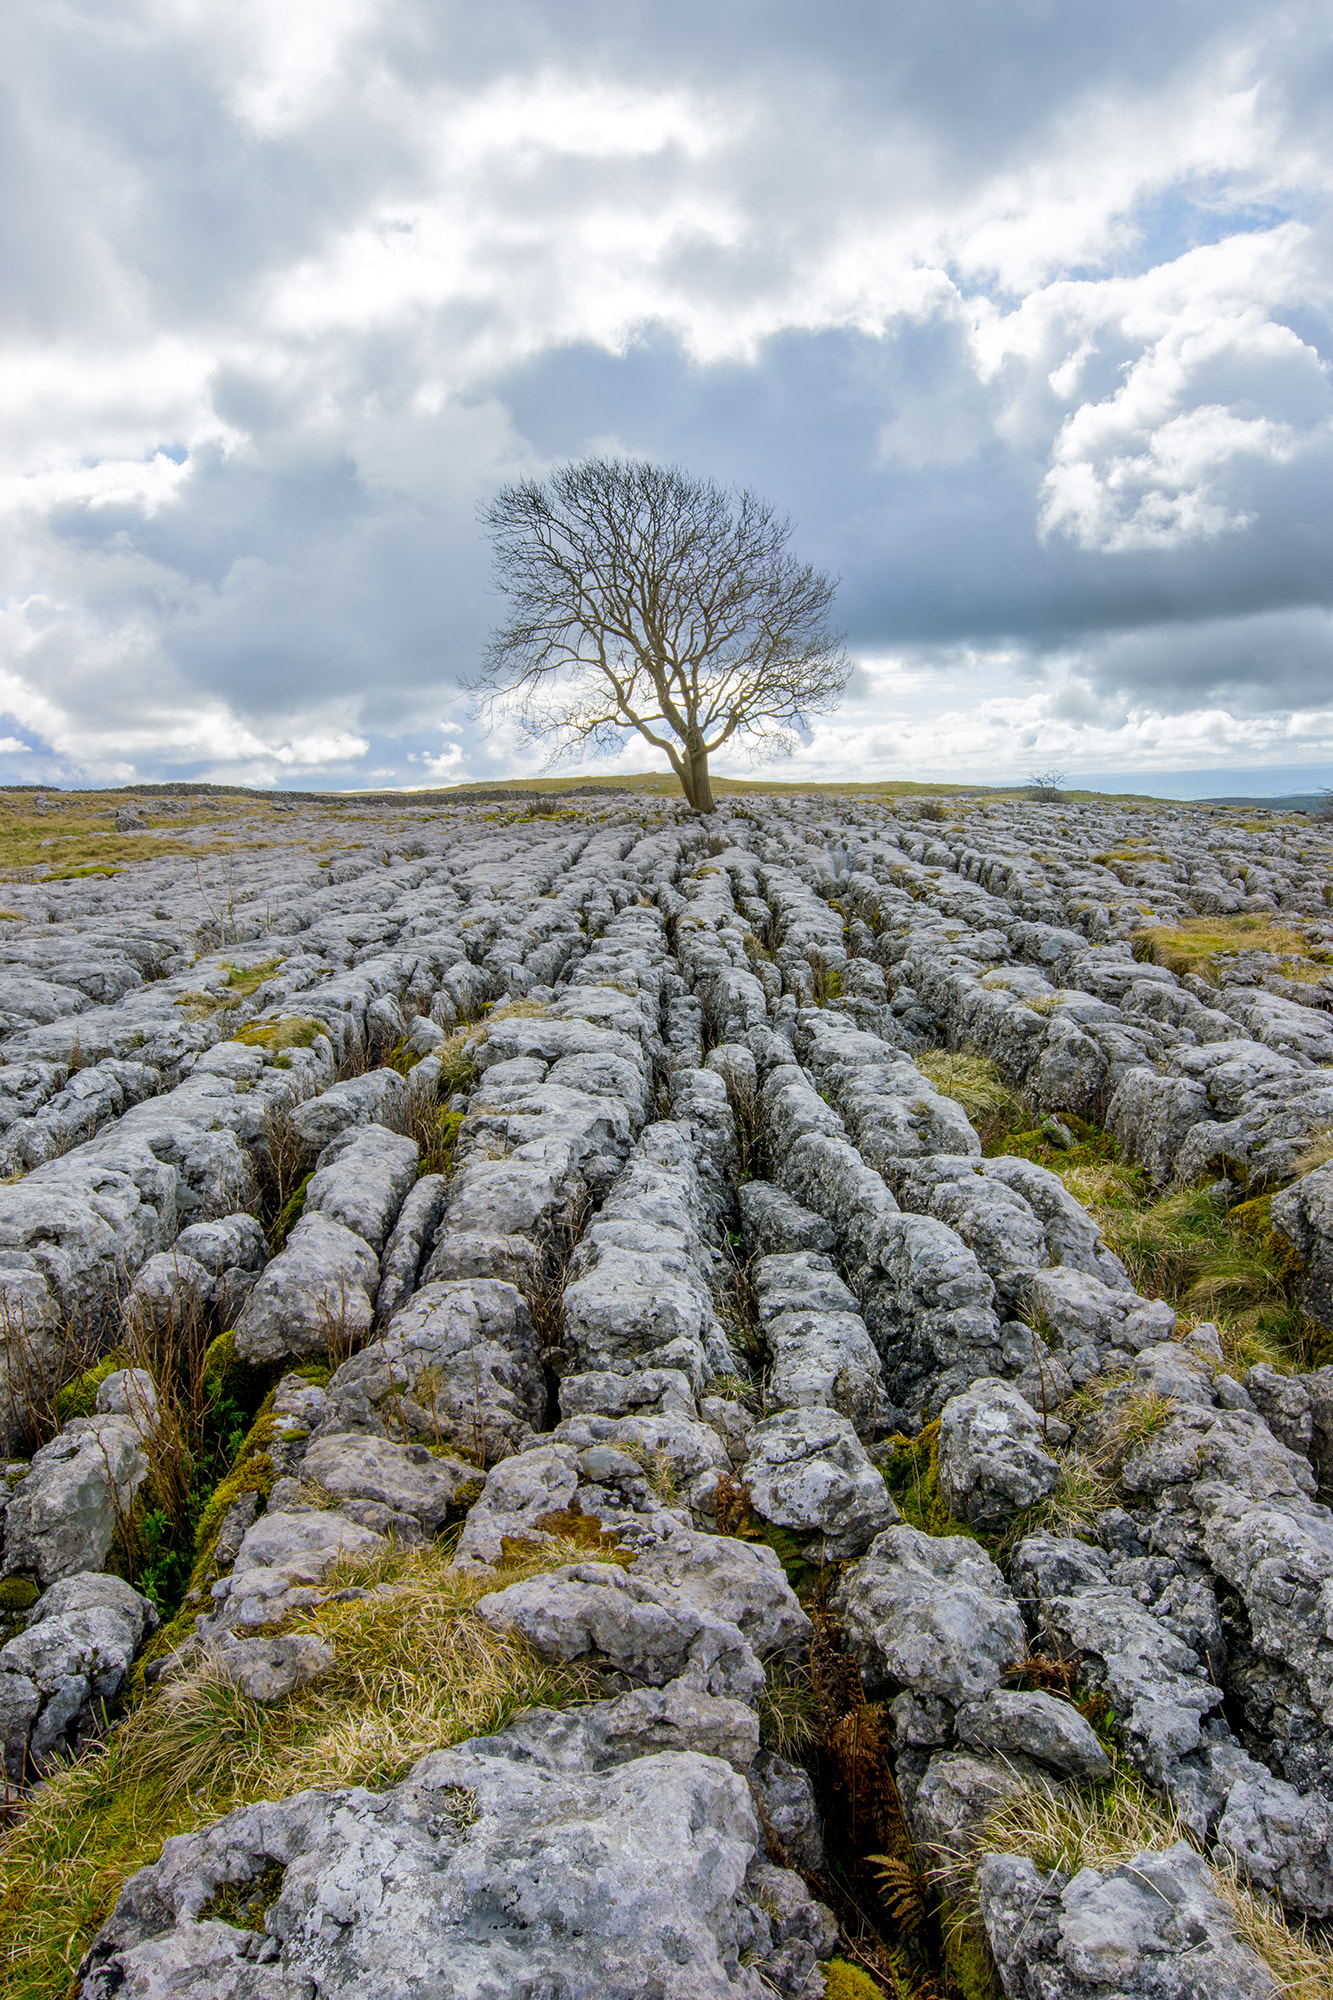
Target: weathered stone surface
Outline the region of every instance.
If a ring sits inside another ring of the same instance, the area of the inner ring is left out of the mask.
[[[513,1285],[492,1280],[424,1285],[397,1314],[379,1341],[342,1363],[329,1382],[321,1431],[365,1430],[433,1445],[443,1443],[488,1464],[523,1445],[542,1421],[547,1393],[537,1343],[525,1303]]]
[[[4,1571],[29,1573],[44,1589],[59,1578],[102,1569],[115,1539],[118,1513],[126,1516],[149,1469],[139,1422],[133,1415],[108,1415],[74,1421],[34,1455],[29,1472],[10,1493],[4,1515]]]
[[[761,1180],[742,1183],[738,1191],[738,1201],[747,1248],[752,1257],[805,1251],[826,1252],[834,1248],[838,1231],[825,1218],[803,1207],[779,1188]]]
[[[233,1639],[212,1648],[211,1657],[219,1669],[250,1699],[263,1705],[279,1700],[332,1669],[336,1652],[331,1642],[315,1633],[299,1633],[281,1636]]]
[[[586,1563],[567,1566],[479,1599],[476,1615],[499,1629],[518,1631],[545,1658],[566,1662],[587,1658],[602,1661],[637,1680],[659,1686],[687,1672],[711,1694],[756,1698],[764,1685],[762,1667],[738,1628],[670,1588],[613,1564]]]
[[[866,1556],[843,1573],[832,1603],[846,1630],[847,1643],[869,1689],[901,1687],[958,1705],[997,1688],[1004,1670],[1026,1654],[1026,1635],[1016,1604],[998,1569],[975,1543],[962,1537],[935,1538],[899,1523],[878,1536]]]
[[[941,1498],[956,1517],[981,1527],[1002,1521],[1011,1513],[1029,1507],[1055,1486],[1060,1467],[1045,1447],[1042,1423],[1022,1396],[1006,1382],[988,1379],[949,1401],[942,1411],[939,1438],[939,1477]]]
[[[1245,1875],[1295,1911],[1321,1919],[1333,1914],[1333,1803],[1324,1794],[1302,1794],[1257,1766],[1231,1786],[1217,1830],[1218,1846],[1233,1857]]]
[[[700,1675],[634,1691],[620,1720],[534,1724],[516,1758],[571,1782],[632,1765],[632,1707],[653,1750],[747,1767],[786,1851],[817,1868],[817,1835],[799,1774],[756,1758],[748,1703],[703,1689],[775,1651],[797,1659],[809,1633],[771,1550],[712,1532],[728,1472],[808,1555],[857,1552],[879,1521],[857,1443],[943,1417],[940,1482],[947,1505],[984,1527],[1039,1498],[1055,1447],[1096,1448],[1136,1396],[1156,1399],[1090,1538],[1025,1545],[1012,1570],[1031,1630],[980,1551],[889,1525],[842,1581],[858,1660],[887,1711],[906,1809],[940,1852],[971,1834],[997,1776],[1094,1774],[1099,1756],[1068,1705],[1000,1690],[1001,1667],[1033,1644],[1080,1656],[1082,1682],[1107,1689],[1130,1756],[1205,1841],[1220,1841],[1297,1911],[1327,1907],[1324,1800],[1333,1742],[1333,1647],[1319,1609],[1333,1584],[1333,1371],[1227,1377],[1216,1335],[1177,1336],[1170,1306],[1137,1296],[1091,1217],[1051,1173],[1017,1157],[991,1158],[924,1047],[983,1056],[1036,1108],[1101,1118],[1158,1183],[1228,1175],[1217,1201],[1288,1181],[1333,1117],[1328,833],[1315,822],[1241,826],[1182,808],[959,799],[937,820],[904,801],[725,801],[705,825],[648,800],[599,796],[594,810],[486,820],[484,804],[375,806],[347,805],[346,847],[329,853],[329,814],[288,798],[292,845],[237,847],[227,934],[156,864],[103,882],[19,884],[0,954],[0,1416],[21,1446],[24,1368],[57,1369],[67,1329],[109,1346],[125,1288],[145,1331],[196,1314],[265,1367],[289,1353],[343,1359],[325,1389],[288,1378],[272,1406],[273,1490],[230,1507],[212,1552],[221,1583],[201,1644],[251,1643],[256,1691],[285,1683],[257,1628],[318,1603],[338,1550],[435,1534],[481,1486],[459,1552],[469,1564],[559,1532],[596,1555],[612,1543],[634,1581],[573,1589],[568,1626],[607,1626],[629,1666],[664,1620],[655,1670]],[[817,1921],[754,1853],[748,1899],[769,1926],[726,1961],[727,1990],[798,1990]],[[1216,955],[1213,983],[1143,962],[1145,929],[1250,912],[1300,931],[1307,963],[1248,948]],[[0,1676],[9,1759],[76,1747],[97,1719],[86,1675],[69,1674],[48,1694],[17,1670]],[[0,1487],[6,1568],[33,1547],[34,1500],[58,1463],[77,1487],[91,1436],[84,1421]],[[451,1176],[414,1183],[404,1092],[434,1090],[447,1069],[459,1128]],[[1319,1318],[1321,1168],[1273,1202]],[[288,1249],[270,1263],[255,1213],[272,1194],[279,1147],[286,1179],[317,1166]],[[312,1982],[272,1942],[248,1947],[218,1979]],[[152,1422],[147,1395],[122,1376],[104,1384],[93,1426]],[[1014,1973],[1031,2000],[1087,1982],[1038,1946]],[[409,1084],[388,1067],[333,1085],[334,1067],[395,1046],[423,1057]],[[1172,1948],[1124,1975],[1162,2000],[1190,1957]],[[52,1508],[39,1524],[47,1577],[72,1529]],[[80,1561],[101,1561],[107,1511],[91,1496]],[[876,1561],[886,1536],[912,1559]]]
[[[1044,1693],[997,1689],[981,1700],[968,1703],[958,1711],[954,1726],[961,1742],[1006,1757],[1025,1756],[1064,1776],[1104,1778],[1110,1771],[1110,1761],[1086,1718],[1070,1703]]]
[[[348,1128],[331,1140],[319,1155],[318,1166],[307,1187],[303,1218],[320,1213],[354,1231],[379,1255],[404,1200],[416,1181],[418,1152],[415,1142],[376,1124]]]
[[[237,1356],[249,1362],[270,1362],[289,1357],[337,1355],[363,1340],[370,1330],[380,1269],[374,1252],[361,1236],[331,1217],[315,1212],[300,1219],[283,1248],[261,1274],[235,1326]]]
[[[1045,1877],[1026,1856],[985,1856],[977,1874],[978,1897],[991,1949],[1009,2000],[1058,1994],[1061,2000],[1100,2000],[1110,1992],[1135,2000],[1271,2000],[1275,1986],[1262,1961],[1237,1939],[1230,1915],[1214,1891],[1203,1858],[1182,1841],[1163,1853],[1143,1852],[1113,1870],[1082,1869],[1072,1880],[1057,1873]]]
[[[385,1539],[339,1511],[312,1510],[293,1513],[275,1509],[265,1513],[246,1530],[231,1573],[220,1578],[211,1591],[216,1610],[198,1626],[201,1636],[229,1630],[242,1633],[274,1622],[318,1598],[318,1585],[341,1555],[367,1555],[386,1548]]]
[[[476,1484],[477,1467],[459,1458],[434,1454],[423,1445],[406,1445],[385,1437],[353,1433],[323,1433],[308,1447],[301,1464],[301,1479],[321,1487],[343,1503],[367,1502],[370,1508],[386,1510],[384,1524],[361,1516],[364,1524],[385,1531],[391,1527],[401,1539],[409,1523],[430,1537],[442,1529],[461,1491]]]
[[[815,1560],[841,1560],[860,1553],[898,1514],[880,1473],[870,1461],[850,1420],[826,1408],[786,1410],[755,1425],[748,1435],[745,1477],[752,1507],[761,1518],[792,1532]]]
[[[15,1777],[22,1775],[25,1750],[38,1769],[100,1727],[107,1705],[119,1694],[139,1645],[157,1628],[158,1616],[150,1602],[117,1576],[78,1573],[54,1583],[34,1604],[23,1632],[0,1648],[0,1724],[4,1731],[6,1766]]]
[[[394,1069],[379,1068],[331,1086],[318,1096],[297,1105],[290,1114],[291,1124],[303,1144],[313,1152],[321,1152],[346,1129],[380,1123],[402,1107],[408,1084]]]
[[[315,1986],[330,2000],[437,1986],[467,2000],[520,1991],[560,1991],[573,2000],[639,2000],[649,1990],[667,2000],[754,2000],[767,1986],[796,1999],[836,1933],[798,1880],[768,1866],[749,1786],[727,1763],[693,1752],[652,1754],[600,1771],[567,1775],[494,1738],[431,1755],[389,1793],[313,1793],[231,1815],[208,1832],[170,1842],[160,1861],[131,1878],[81,1971],[81,2000],[104,2000],[127,1989],[154,2000],[190,1984],[234,2000],[291,2000]],[[209,1898],[223,1883],[252,1880],[273,1865],[286,1870],[257,1953],[250,1934],[201,1917]]]

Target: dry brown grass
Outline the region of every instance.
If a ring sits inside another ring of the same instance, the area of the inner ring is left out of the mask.
[[[958,1102],[971,1120],[1017,1109],[1017,1100],[998,1068],[990,1059],[974,1052],[931,1049],[916,1054],[915,1064],[940,1093]]]
[[[479,1596],[587,1553],[558,1543],[504,1569],[480,1575],[454,1569],[448,1550],[439,1544],[411,1552],[389,1550],[374,1563],[346,1564],[330,1579],[330,1588],[360,1588],[367,1595],[321,1607],[300,1624],[333,1639],[337,1656],[331,1673],[282,1702],[260,1710],[230,1687],[208,1663],[153,1690],[107,1742],[51,1776],[0,1845],[0,1987],[18,2000],[63,1995],[82,1955],[130,1872],[156,1857],[166,1837],[205,1826],[239,1805],[316,1786],[391,1783],[425,1752],[501,1728],[515,1711],[531,1705],[567,1705],[599,1692],[586,1670],[547,1666],[517,1638],[493,1633],[473,1612]]]
[[[1030,1782],[987,1817],[965,1858],[974,1863],[984,1852],[1027,1854],[1043,1872],[1056,1869],[1071,1876],[1086,1866],[1102,1871],[1121,1865],[1142,1851],[1163,1851],[1183,1839],[1197,1845],[1173,1807],[1118,1758],[1108,1783],[1069,1783],[1055,1792]],[[1256,1894],[1228,1863],[1210,1863],[1214,1889],[1229,1912],[1238,1935],[1267,1965],[1279,1993],[1289,2000],[1328,2000],[1333,1990],[1333,1949],[1303,1926],[1290,1925],[1270,1898]]]
[[[1175,925],[1155,927],[1136,933],[1132,944],[1138,961],[1161,965],[1181,976],[1194,972],[1216,985],[1220,959],[1242,952],[1259,952],[1306,961],[1312,956],[1302,932],[1255,914],[1191,918]]]

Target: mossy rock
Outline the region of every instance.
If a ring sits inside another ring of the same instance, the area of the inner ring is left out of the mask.
[[[36,1584],[26,1577],[14,1575],[0,1581],[0,1616],[10,1617],[28,1611],[37,1601],[40,1593]]]
[[[216,1403],[229,1400],[248,1416],[254,1415],[274,1385],[274,1370],[272,1366],[259,1366],[242,1360],[236,1353],[234,1331],[229,1328],[214,1339],[207,1348],[202,1366],[202,1380],[206,1394]]]
[[[821,1568],[818,1562],[811,1561],[802,1545],[790,1530],[771,1523],[764,1523],[760,1530],[759,1539],[773,1550],[778,1557],[787,1580],[798,1597],[817,1589],[821,1574]]]
[[[311,1047],[318,1036],[328,1034],[324,1024],[308,1017],[295,1016],[247,1022],[233,1038],[244,1046],[258,1047],[272,1054],[290,1049]]]
[[[282,1207],[269,1232],[270,1255],[277,1255],[303,1213],[309,1184],[313,1176],[313,1170],[305,1175],[298,1186]]]
[[[912,1439],[900,1434],[888,1439],[889,1455],[878,1449],[875,1455],[892,1498],[907,1524],[935,1537],[965,1536],[974,1540],[979,1539],[972,1528],[952,1515],[942,1499],[939,1484],[939,1443],[940,1419],[936,1419]]]
[[[213,1919],[244,1931],[263,1932],[267,1912],[281,1895],[286,1865],[274,1862],[260,1874],[246,1882],[223,1884],[199,1910],[198,1921]]]
[[[867,1972],[840,1958],[833,1958],[824,1967],[826,1977],[825,2000],[883,2000],[883,1990]]]
[[[980,1920],[975,1914],[965,1918],[954,1914],[946,1903],[942,1912],[945,1967],[962,2000],[997,2000],[1000,1992],[992,1957]]]
[[[56,1392],[54,1411],[57,1423],[62,1427],[73,1419],[90,1417],[95,1414],[97,1390],[107,1378],[128,1365],[125,1357],[114,1351],[100,1360],[78,1377]]]

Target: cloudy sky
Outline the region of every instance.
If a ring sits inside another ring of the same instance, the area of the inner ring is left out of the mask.
[[[599,448],[641,453],[758,490],[792,514],[801,551],[842,577],[839,610],[857,666],[846,703],[776,775],[1016,778],[1050,767],[1075,775],[1261,772],[1333,780],[1333,16],[1328,5],[1222,0],[823,0],[544,0],[9,0],[0,50],[0,342],[0,780],[80,784],[178,777],[322,787],[452,782],[536,770],[540,760],[472,720],[459,686],[500,612],[476,511],[499,482]]]

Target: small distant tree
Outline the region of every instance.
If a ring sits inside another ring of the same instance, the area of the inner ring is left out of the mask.
[[[732,739],[745,739],[762,755],[787,754],[810,716],[838,705],[851,665],[830,619],[837,582],[787,552],[791,524],[749,490],[733,493],[682,470],[628,459],[595,457],[557,469],[547,478],[504,486],[481,516],[493,539],[495,576],[509,600],[510,620],[493,634],[472,687],[480,712],[513,716],[527,740],[549,742],[552,757],[616,743],[632,728],[667,756],[690,806],[703,814],[714,810],[708,757]]]
[[[1068,775],[1062,770],[1050,769],[1045,771],[1030,773],[1028,780],[1030,798],[1036,801],[1050,803],[1065,803],[1064,789]]]

